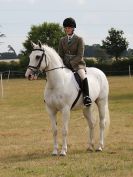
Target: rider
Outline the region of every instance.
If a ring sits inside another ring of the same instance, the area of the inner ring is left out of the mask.
[[[82,81],[83,100],[84,105],[86,106],[90,106],[92,102],[89,96],[89,90],[87,77],[86,72],[86,66],[85,62],[83,58],[84,50],[84,44],[83,39],[75,34],[74,31],[76,27],[76,23],[74,19],[72,18],[67,18],[63,21],[63,25],[66,35],[66,36],[61,38],[59,44],[58,52],[64,63],[67,67],[73,71],[78,73]]]

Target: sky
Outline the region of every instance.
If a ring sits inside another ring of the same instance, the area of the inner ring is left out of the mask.
[[[108,34],[108,30],[113,27],[118,30],[123,30],[124,35],[129,43],[129,48],[133,48],[133,0],[0,0],[0,32],[7,36],[3,38],[0,38],[0,42],[4,42],[0,46],[0,52],[8,52],[8,45],[12,46],[18,54],[23,48],[23,43],[26,39],[29,31],[30,31],[32,25],[38,25],[46,22],[50,23],[50,22],[62,24],[64,19],[68,17],[74,18],[77,24],[77,27],[75,31],[76,34],[83,37],[86,45],[102,44],[102,40],[106,38]]]

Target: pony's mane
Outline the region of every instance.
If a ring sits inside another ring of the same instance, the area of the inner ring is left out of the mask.
[[[50,47],[49,46],[45,44],[45,45],[42,46],[44,49],[50,56],[51,57],[54,59],[54,57],[56,61],[59,60],[63,65],[63,62],[61,58],[57,52],[56,52],[54,48]]]

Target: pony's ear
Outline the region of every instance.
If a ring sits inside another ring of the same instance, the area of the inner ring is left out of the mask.
[[[42,44],[40,40],[38,40],[38,44],[41,49],[42,45]]]
[[[33,50],[36,46],[36,44],[32,41],[30,41],[31,45],[33,48]]]

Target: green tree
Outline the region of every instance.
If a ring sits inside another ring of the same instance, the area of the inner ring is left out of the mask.
[[[126,38],[123,37],[124,32],[121,30],[117,30],[113,28],[111,28],[108,32],[109,34],[104,41],[103,39],[102,42],[102,48],[104,48],[107,52],[110,55],[115,57],[116,59],[117,61],[118,59],[121,55],[123,51],[127,49],[128,45],[128,41],[127,43]]]
[[[24,52],[23,50],[20,55],[21,57],[20,65],[21,63],[23,67],[28,65],[28,57],[32,50],[31,41],[34,41],[32,42],[37,43],[39,39],[42,43],[42,44],[46,44],[52,47],[56,50],[58,49],[59,40],[63,35],[64,37],[64,32],[62,27],[57,23],[50,23],[44,22],[44,23],[37,26],[33,25],[31,28],[31,29],[28,34],[27,39],[23,44],[24,48]],[[23,61],[24,60],[26,61]]]

